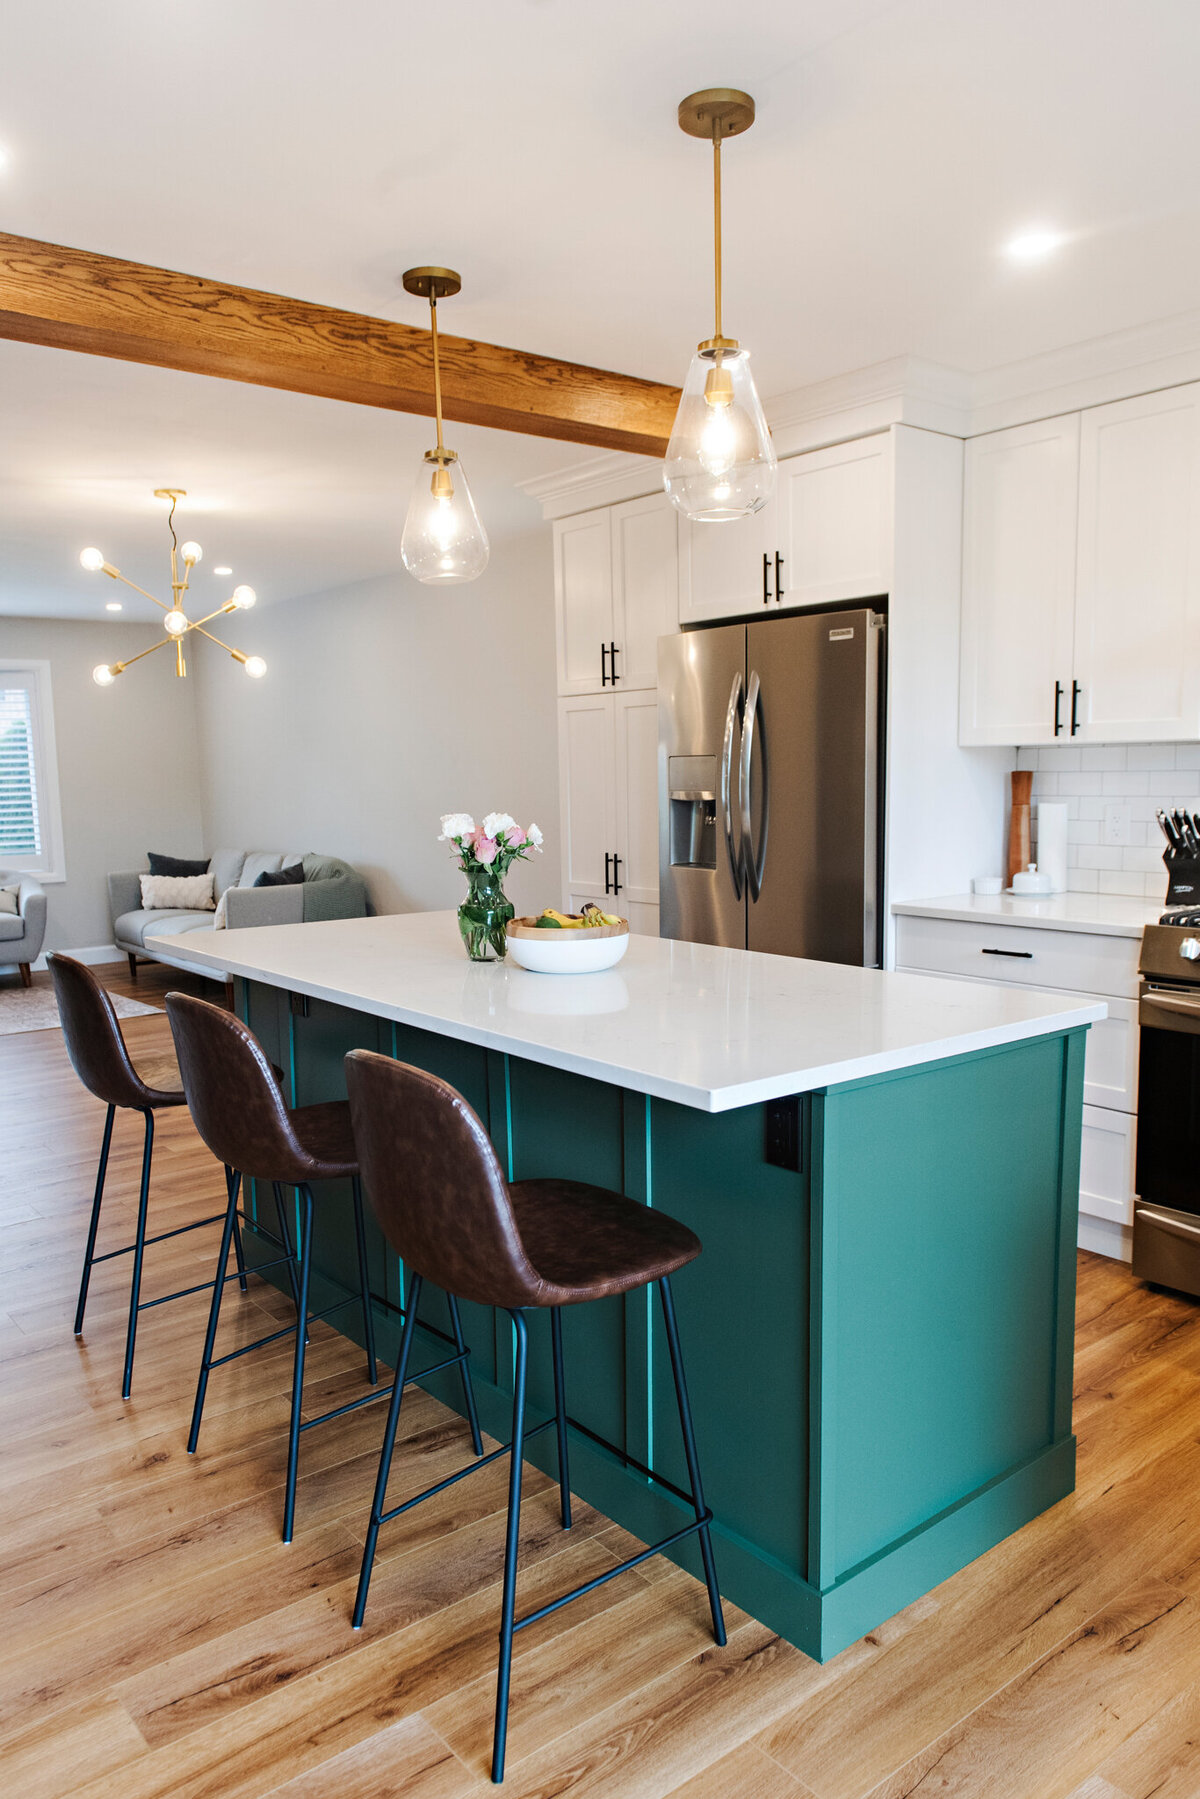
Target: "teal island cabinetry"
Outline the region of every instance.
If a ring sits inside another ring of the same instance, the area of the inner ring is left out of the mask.
[[[1070,997],[634,938],[624,964],[602,976],[560,977],[465,961],[452,912],[226,932],[215,964],[238,975],[241,1012],[285,1071],[293,1104],[342,1097],[344,1053],[365,1046],[432,1070],[460,1089],[483,1119],[511,1179],[553,1174],[608,1186],[684,1220],[703,1239],[704,1253],[674,1283],[723,1591],[815,1659],[828,1658],[1071,1491],[1074,1477],[1071,1389],[1076,1217],[1085,1030],[1105,1009]],[[574,1488],[642,1539],[676,1529],[686,1480],[661,1321],[645,1291],[564,1313]],[[508,1317],[463,1307],[483,1423],[499,1440],[508,1438],[512,1359]],[[357,1285],[348,1193],[319,1207],[314,1308]],[[375,1232],[370,1248],[380,1352],[396,1352],[406,1273]],[[544,1416],[553,1409],[548,1332],[533,1318],[529,1401]],[[444,1329],[445,1299],[427,1288],[421,1315]],[[458,1380],[434,1376],[430,1387],[461,1410]],[[530,1444],[529,1458],[553,1469],[552,1437]]]

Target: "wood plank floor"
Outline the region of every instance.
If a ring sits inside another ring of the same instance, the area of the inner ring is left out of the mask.
[[[386,1529],[364,1632],[348,1624],[382,1417],[370,1407],[304,1438],[296,1541],[278,1541],[291,1349],[287,1340],[214,1375],[198,1457],[184,1450],[207,1295],[143,1314],[132,1402],[119,1400],[127,1262],[96,1270],[83,1342],[70,1329],[102,1115],[71,1073],[57,1030],[0,1038],[0,1792],[22,1799],[458,1799],[486,1792],[505,1494],[500,1466]],[[1082,1255],[1077,1328],[1078,1493],[822,1668],[737,1611],[724,1650],[711,1646],[700,1587],[658,1559],[518,1638],[507,1788],[513,1799],[905,1799],[950,1794],[985,1799],[1194,1799],[1200,1792],[1200,1304],[1144,1288],[1119,1265]],[[584,1505],[564,1538],[546,1477],[530,1468],[522,1547],[524,1605],[613,1564],[629,1539]],[[160,1118],[152,1209],[159,1229],[220,1209],[223,1180],[181,1112]],[[398,1467],[431,1479],[459,1464],[463,1427],[430,1398],[417,1398]],[[361,1351],[318,1325],[310,1359],[313,1411],[362,1391]],[[151,1253],[148,1296],[210,1275],[216,1232],[195,1232]],[[140,1150],[137,1119],[118,1120],[104,1232],[130,1232]],[[227,1306],[230,1341],[269,1329],[287,1310],[273,1289],[257,1283]],[[136,987],[117,968],[103,971],[113,988],[155,1002],[182,977],[146,968]],[[169,1034],[162,1015],[126,1023],[134,1045],[159,1044]]]

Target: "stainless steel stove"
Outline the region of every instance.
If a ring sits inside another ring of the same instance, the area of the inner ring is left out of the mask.
[[[1200,906],[1175,905],[1144,930],[1140,961],[1139,1010],[1140,1042],[1136,1193],[1133,1233],[1133,1271],[1142,1278],[1200,1296]]]

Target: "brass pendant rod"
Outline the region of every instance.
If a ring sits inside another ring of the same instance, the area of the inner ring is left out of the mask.
[[[714,255],[715,337],[719,341],[722,336],[722,233],[721,210],[721,120],[714,117],[713,124],[714,195]]]
[[[436,295],[431,289],[430,298],[433,368],[435,396],[435,408],[438,458],[439,463],[444,463],[444,455],[439,350],[436,304]]]

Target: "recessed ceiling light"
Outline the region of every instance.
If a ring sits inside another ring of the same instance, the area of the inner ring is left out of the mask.
[[[123,609],[122,602],[118,601],[110,601],[106,603],[106,610],[110,612],[119,612]]]
[[[231,575],[233,571],[231,567],[226,565],[214,566],[212,572],[214,576],[223,577]]]
[[[1036,261],[1050,254],[1065,242],[1065,234],[1048,228],[1039,228],[1022,233],[1010,240],[1005,247],[1006,253],[1013,260],[1027,262]]]

